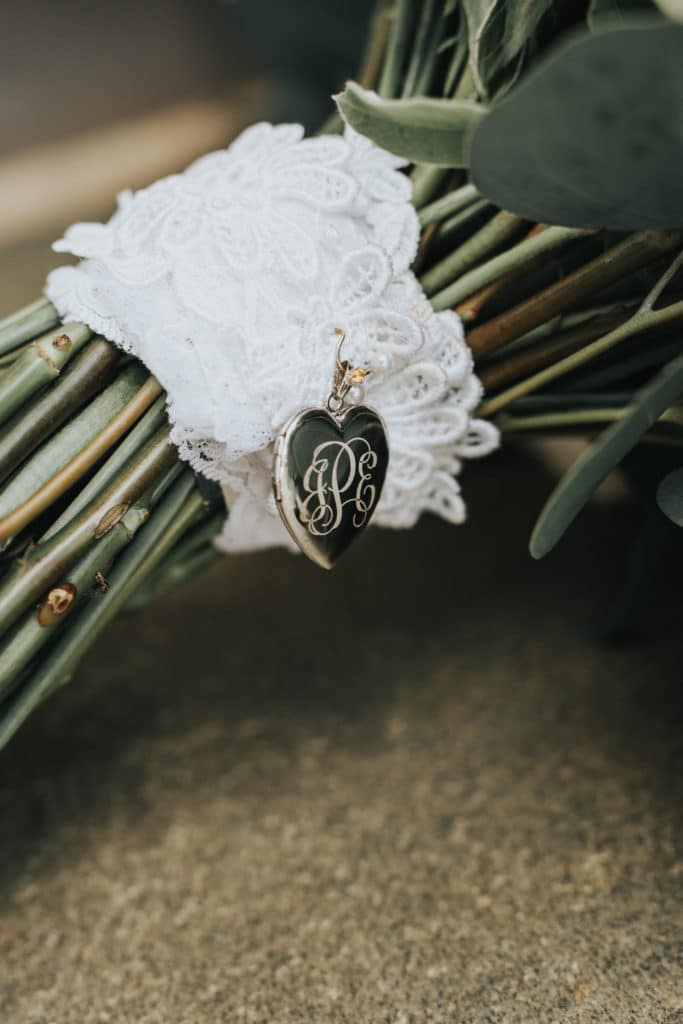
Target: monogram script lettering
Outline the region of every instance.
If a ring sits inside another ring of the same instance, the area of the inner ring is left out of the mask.
[[[352,524],[357,528],[362,527],[372,511],[376,498],[376,488],[371,482],[372,472],[379,458],[365,438],[354,438],[347,442],[334,440],[321,443],[314,451],[311,462],[303,476],[303,489],[307,497],[299,502],[299,518],[313,536],[326,536],[338,528],[342,521],[344,508],[349,505],[353,506]]]

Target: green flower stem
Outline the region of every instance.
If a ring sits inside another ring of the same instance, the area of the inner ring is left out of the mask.
[[[566,383],[562,393],[568,398],[576,391],[588,387],[596,391],[606,386],[632,378],[643,371],[664,365],[681,352],[681,341],[678,339],[665,341],[660,344],[645,347],[628,356],[619,359],[599,368],[589,367],[584,373],[573,378],[571,382]]]
[[[366,48],[359,71],[357,80],[362,87],[368,89],[375,89],[378,85],[385,53],[392,24],[392,13],[390,7],[385,4],[380,4],[373,14]]]
[[[206,501],[195,487],[193,475],[188,470],[175,485],[134,541],[117,561],[109,577],[109,589],[100,598],[85,605],[68,625],[64,635],[50,654],[27,679],[21,689],[4,704],[0,721],[0,748],[4,746],[33,710],[53,691],[69,682],[80,659],[97,635],[125,604],[138,587],[163,559],[188,528],[208,511]]]
[[[477,97],[477,89],[470,63],[468,62],[464,67],[460,80],[454,94],[454,99],[465,100],[475,100]]]
[[[659,278],[644,299],[640,307],[640,312],[644,314],[650,313],[664,291],[683,266],[683,248],[671,263],[667,269]]]
[[[442,252],[445,243],[451,235],[463,233],[473,221],[481,220],[482,214],[489,214],[488,219],[495,213],[495,208],[483,197],[475,201],[439,224],[433,223],[423,231],[420,239],[417,256],[413,264],[413,271],[419,278],[425,265],[430,263],[430,254],[433,247]]]
[[[221,552],[211,543],[223,527],[225,520],[225,511],[222,510],[209,518],[187,534],[173,549],[140,589],[138,589],[125,606],[124,614],[130,614],[144,607],[161,594],[179,585],[221,556]]]
[[[407,52],[411,29],[413,4],[411,0],[395,0],[392,15],[392,21],[386,53],[378,87],[378,94],[385,98],[394,98],[397,94],[400,80]]]
[[[367,44],[356,80],[365,89],[376,90],[382,69],[384,57],[393,20],[392,4],[385,1],[376,7],[370,25]],[[336,107],[315,134],[339,134],[343,132],[345,123]]]
[[[407,75],[405,75],[402,96],[426,96],[431,93],[438,62],[443,34],[446,24],[446,19],[442,14],[435,17],[433,12],[436,0],[423,0],[417,36],[413,50],[413,54]]]
[[[486,198],[480,198],[435,226],[434,240],[438,245],[442,246],[454,235],[461,233],[473,221],[481,217],[484,213],[488,214],[487,222],[495,215],[496,209]]]
[[[460,316],[467,329],[472,327],[473,321],[479,320],[496,301],[503,294],[503,302],[509,306],[514,304],[514,301],[506,301],[505,294],[510,287],[515,284],[524,272],[525,267],[521,266],[508,271],[471,295],[463,302],[454,307],[454,311]],[[527,238],[543,230],[544,225],[536,225],[525,237]]]
[[[516,270],[544,257],[578,238],[595,233],[589,229],[578,229],[558,227],[546,227],[545,229],[526,238],[466,273],[443,290],[434,295],[430,302],[436,310],[451,308],[482,289],[510,271]]]
[[[145,524],[154,508],[184,469],[179,461],[163,478],[164,487],[149,488],[128,510],[125,514],[59,581],[59,586],[70,585],[74,592],[74,599],[63,616],[38,617],[45,604],[37,611],[29,611],[17,627],[6,637],[0,650],[0,700],[13,689],[23,670],[41,648],[58,633],[85,599],[99,599],[109,586],[106,575],[117,556],[133,539],[139,528]]]
[[[677,323],[683,322],[683,300],[658,310],[640,308],[626,321],[595,341],[587,345],[486,401],[479,407],[479,415],[490,416],[509,405],[518,398],[529,394],[571,372],[601,355],[622,342],[643,332]]]
[[[59,323],[60,317],[54,305],[47,299],[43,297],[0,321],[0,355],[11,351],[27,341],[48,331]]]
[[[422,59],[428,44],[430,29],[433,24],[435,0],[423,0],[414,44],[412,48],[412,55],[403,82],[401,94],[402,98],[408,98],[416,94],[416,88],[422,63]]]
[[[459,17],[458,37],[456,42],[448,71],[444,83],[443,94],[447,97],[451,96],[455,97],[467,65],[468,49],[467,31],[464,22],[464,12],[461,11]]]
[[[454,310],[460,315],[464,324],[469,324],[480,316],[482,310],[486,309],[490,302],[495,301],[497,296],[517,280],[524,269],[524,265],[520,265],[504,273],[498,278],[473,293],[468,297],[467,302],[461,302]],[[521,241],[526,241],[547,228],[545,224],[536,224],[524,234]]]
[[[619,409],[629,404],[635,395],[632,388],[631,390],[600,392],[585,391],[568,394],[564,392],[551,392],[533,395],[517,400],[509,411],[510,415],[535,414],[547,411],[556,412],[562,412],[576,410],[614,408]]]
[[[492,359],[496,360],[504,358],[508,355],[521,350],[544,339],[557,334],[561,331],[572,329],[590,321],[605,317],[625,315],[639,306],[641,299],[638,298],[629,302],[617,302],[558,314],[510,342],[500,351],[493,354]]]
[[[190,556],[196,553],[198,549],[203,548],[208,544],[212,544],[213,540],[225,524],[225,512],[222,508],[214,515],[189,532],[171,553],[173,560],[181,562]],[[165,569],[166,565],[159,569]]]
[[[61,429],[50,437],[10,480],[0,494],[0,539],[5,539],[13,533],[4,521],[21,505],[29,499],[82,452],[108,427],[110,423],[137,395],[148,377],[148,371],[141,364],[132,364],[125,368],[114,381]]]
[[[33,338],[30,341],[24,342],[22,344],[1,356],[0,357],[0,374],[6,374],[8,370],[14,362],[30,348],[33,342]]]
[[[117,511],[124,515],[128,507],[172,466],[178,458],[176,450],[169,442],[167,427],[156,433],[124,471],[75,518],[56,535],[25,550],[0,583],[0,635],[11,626],[33,601],[38,600],[45,590],[55,583],[100,535],[104,535],[107,525],[114,526]]]
[[[667,253],[680,247],[683,242],[683,231],[658,232],[646,231],[628,236],[625,240],[537,294],[468,333],[468,342],[477,361],[559,313],[574,308],[585,299],[606,287],[626,274],[655,261]]]
[[[614,422],[623,418],[629,407],[610,408],[606,407],[522,416],[506,414],[497,417],[495,421],[501,432],[506,434],[520,432],[574,427],[575,426],[583,427]],[[683,428],[683,407],[673,406],[660,415],[656,422]],[[683,436],[679,442],[683,443]]]
[[[152,403],[162,390],[155,377],[150,376],[145,383],[126,404],[82,450],[17,508],[0,521],[0,538],[14,536],[71,489],[101,458],[121,437]]]
[[[411,173],[413,188],[412,201],[418,211],[424,206],[431,203],[446,179],[452,172],[451,168],[426,164],[416,164]]]
[[[98,471],[78,493],[71,503],[49,528],[40,540],[48,540],[57,533],[86,507],[116,476],[141,448],[167,421],[165,409],[166,395],[161,395],[128,434]]]
[[[23,670],[41,648],[58,633],[85,599],[100,596],[95,588],[100,577],[103,581],[115,558],[133,538],[139,528],[148,520],[151,509],[148,504],[134,504],[118,523],[100,540],[67,572],[58,584],[73,587],[74,598],[66,613],[60,616],[48,617],[46,622],[38,619],[44,605],[38,611],[30,610],[0,646],[0,700],[15,686]]]
[[[11,366],[3,375],[0,385],[0,423],[4,423],[39,390],[59,376],[62,369],[83,347],[92,336],[92,331],[83,324],[66,324],[37,339]]]
[[[368,36],[368,42],[356,80],[365,89],[376,90],[382,69],[384,57],[393,20],[392,4],[380,3],[373,14]],[[342,133],[344,129],[344,121],[336,107],[319,129],[317,134],[331,134]]]
[[[84,403],[98,394],[113,375],[120,360],[120,351],[102,339],[96,339],[90,343],[57,381],[9,423],[0,437],[0,480],[4,480],[44,441],[52,436]]]
[[[480,194],[473,184],[468,183],[455,190],[450,192],[421,209],[419,213],[419,221],[422,228],[441,221],[455,213],[459,212],[481,198]]]
[[[206,546],[180,560],[168,558],[162,567],[154,586],[152,595],[155,599],[169,591],[182,585],[219,559],[224,557],[220,551],[212,546]]]
[[[451,305],[450,301],[444,304],[441,290],[455,279],[470,270],[493,252],[504,246],[524,229],[527,222],[517,216],[502,210],[497,214],[478,231],[440,262],[421,276],[421,284],[428,296],[433,296],[432,305],[437,311]],[[441,291],[438,304],[435,296]]]
[[[500,388],[556,362],[560,358],[578,350],[626,321],[627,316],[593,319],[568,330],[552,335],[522,349],[484,365],[478,371],[478,375],[487,393]]]
[[[177,458],[165,472],[165,473],[154,482],[150,494],[150,500],[153,505],[157,504],[163,495],[187,467],[184,462]]]

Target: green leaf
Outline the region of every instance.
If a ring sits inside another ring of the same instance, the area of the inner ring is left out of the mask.
[[[517,77],[526,48],[533,40],[540,21],[552,6],[554,0],[515,0],[514,4],[506,0],[462,0],[467,22],[470,56],[470,64],[479,95],[488,96],[500,89],[507,69],[513,79]],[[509,87],[512,81],[507,81],[504,86]]]
[[[486,115],[487,108],[480,104],[464,101],[418,98],[395,100],[384,100],[353,82],[348,82],[344,92],[335,97],[339,110],[345,119],[353,128],[385,149],[410,161],[433,164],[449,167],[468,167],[470,139],[475,128]]]
[[[678,526],[683,527],[683,468],[679,468],[668,474],[660,483],[656,493],[657,503],[664,514],[674,523]]]
[[[656,421],[659,417],[683,392],[683,356],[679,356],[668,364],[644,387],[638,392],[622,417],[604,432],[598,439],[576,462],[560,482],[542,510],[531,537],[530,550],[533,558],[541,558],[555,546],[599,485]]]
[[[553,6],[555,0],[516,0],[516,2],[505,4],[506,10],[506,34],[503,43],[503,52],[508,62],[514,60],[532,40],[542,18]]]
[[[683,190],[680,183],[680,168],[683,163],[683,120],[677,115],[676,98],[683,95],[683,28],[661,20],[633,15],[620,26],[594,34],[583,29],[493,109],[476,130],[471,147],[471,171],[477,188],[499,206],[534,221],[576,227],[604,226],[619,230],[665,229],[683,223]]]

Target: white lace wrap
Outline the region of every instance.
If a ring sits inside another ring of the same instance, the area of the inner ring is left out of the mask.
[[[292,543],[278,516],[271,492],[272,440],[287,419],[302,408],[323,403],[332,385],[338,327],[347,333],[343,357],[369,370],[364,400],[381,413],[389,434],[390,464],[374,524],[409,528],[426,509],[459,523],[466,514],[457,480],[462,458],[484,455],[497,446],[497,431],[488,423],[471,417],[482,395],[459,319],[453,312],[433,313],[410,267],[420,234],[408,178],[399,170],[403,163],[348,128],[345,135],[304,139],[301,126],[259,123],[244,131],[229,148],[200,158],[182,174],[170,176],[138,192],[121,194],[117,211],[107,224],[76,223],[53,248],[84,258],[77,266],[60,268],[49,275],[46,292],[64,318],[83,321],[142,360],[166,389],[173,437],[182,457],[200,472],[224,485],[230,513],[219,545],[229,551]]]

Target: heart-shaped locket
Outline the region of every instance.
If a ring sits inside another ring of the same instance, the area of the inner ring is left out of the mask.
[[[290,534],[304,553],[320,566],[330,570],[342,553],[367,525],[378,503],[387,470],[389,453],[386,431],[380,416],[370,408],[361,405],[333,414],[322,408],[311,408],[298,413],[284,427],[276,440],[273,476],[275,497],[280,514]]]

